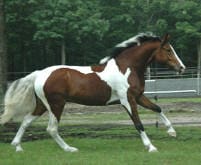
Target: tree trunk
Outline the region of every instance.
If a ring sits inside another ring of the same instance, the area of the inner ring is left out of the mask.
[[[61,64],[64,65],[66,64],[66,55],[65,46],[65,42],[63,39],[61,47]]]
[[[6,45],[5,28],[5,21],[4,17],[5,19],[4,10],[4,0],[0,0],[0,98],[2,97],[6,89],[7,79],[6,73],[7,71],[7,62],[6,49]]]

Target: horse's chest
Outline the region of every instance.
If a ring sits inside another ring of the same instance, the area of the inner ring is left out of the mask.
[[[128,81],[128,77],[130,73],[130,69],[127,69],[126,73],[124,74],[123,74],[118,70],[114,70],[110,72],[106,72],[98,73],[98,77],[99,76],[101,80],[106,82],[109,87],[110,85],[111,90],[111,94],[110,98],[107,102],[107,104],[108,104],[115,101],[120,100],[122,96],[125,96],[129,87]]]

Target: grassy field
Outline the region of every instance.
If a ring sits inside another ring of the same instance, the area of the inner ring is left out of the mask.
[[[45,131],[48,120],[47,121],[48,116],[45,115],[35,123],[27,130],[23,140],[27,142],[22,143],[24,151],[20,153],[16,153],[14,148],[10,144],[5,142],[10,142],[16,132],[16,125],[11,125],[11,130],[5,127],[0,126],[0,154],[0,165],[185,165],[201,165],[201,126],[189,126],[181,127],[181,125],[176,127],[177,134],[177,138],[173,138],[168,136],[164,127],[160,123],[159,128],[155,128],[154,123],[157,119],[156,114],[150,111],[146,111],[140,107],[139,112],[141,118],[144,124],[151,121],[152,125],[145,125],[146,131],[155,146],[158,148],[159,152],[155,153],[148,153],[144,147],[138,134],[134,128],[126,112],[118,107],[114,107],[106,109],[102,111],[102,107],[97,107],[96,111],[88,109],[87,113],[79,113],[87,109],[84,107],[78,107],[78,113],[67,113],[62,116],[62,120],[59,129],[62,136],[68,144],[78,148],[80,152],[74,153],[70,153],[62,151]],[[186,119],[201,119],[201,111],[200,107],[201,98],[185,98],[183,99],[159,99],[158,103],[163,106],[167,115],[171,120],[182,116]],[[117,112],[107,110],[116,108]],[[173,106],[175,102],[179,104],[174,107]],[[171,107],[174,110],[168,111]],[[40,139],[38,140],[31,140],[33,139]]]
[[[154,145],[158,148],[159,152],[157,153],[148,153],[145,149],[136,131],[130,126],[120,126],[94,131],[87,129],[70,130],[74,132],[80,133],[84,131],[89,134],[94,134],[99,135],[95,138],[89,137],[79,138],[78,136],[74,137],[70,137],[65,139],[71,145],[79,148],[79,153],[66,153],[59,148],[52,139],[41,140],[23,143],[24,152],[16,153],[13,147],[12,147],[7,143],[0,143],[0,164],[3,165],[70,165],[144,165],[199,165],[201,161],[201,127],[177,127],[176,129],[178,134],[177,138],[172,138],[167,135],[164,128],[147,127],[147,132],[151,139]],[[133,137],[129,136],[133,134]]]

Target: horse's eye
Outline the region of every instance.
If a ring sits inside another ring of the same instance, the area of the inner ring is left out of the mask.
[[[171,49],[163,48],[168,54],[169,55],[171,55]]]
[[[171,50],[169,49],[167,49],[168,55],[171,55]]]

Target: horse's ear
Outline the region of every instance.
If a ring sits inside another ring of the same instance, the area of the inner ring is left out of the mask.
[[[161,47],[162,47],[169,41],[170,37],[170,36],[167,32],[163,37],[161,43]]]

